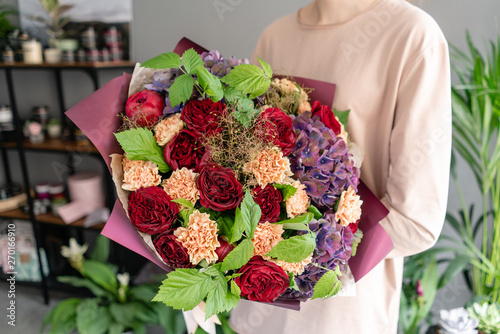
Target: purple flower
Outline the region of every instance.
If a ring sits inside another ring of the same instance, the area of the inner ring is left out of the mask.
[[[293,289],[289,288],[279,297],[289,299],[296,299],[300,300],[304,302],[313,296],[314,290],[314,286],[326,271],[312,264],[309,264],[301,275],[296,276],[295,279],[296,285],[297,283],[298,290]]]

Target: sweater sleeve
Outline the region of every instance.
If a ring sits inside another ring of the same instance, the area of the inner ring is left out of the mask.
[[[423,251],[433,246],[442,230],[447,206],[451,149],[451,98],[448,48],[445,41],[424,51],[403,74],[398,93],[396,109],[390,143],[390,167],[386,190],[382,202],[389,208],[389,214],[381,223],[391,238],[395,247],[387,257],[409,256]]]

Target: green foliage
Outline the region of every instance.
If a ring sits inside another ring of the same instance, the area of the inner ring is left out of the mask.
[[[347,127],[350,110],[342,111],[333,110],[335,115],[344,126],[345,127]]]
[[[335,271],[328,270],[318,281],[314,287],[314,293],[311,299],[324,298],[324,299],[329,298],[335,295],[340,291],[341,287],[341,283],[338,278],[341,274],[338,266]]]
[[[252,256],[254,250],[254,246],[251,239],[244,239],[241,243],[234,248],[224,259],[222,263],[221,271],[236,270],[240,268],[248,262]]]
[[[150,302],[156,294],[157,286],[144,284],[131,287],[121,285],[117,279],[115,266],[106,262],[109,254],[109,241],[103,237],[98,237],[92,255],[92,260],[84,260],[81,269],[82,278],[74,276],[67,276],[57,277],[60,282],[76,287],[89,289],[96,297],[83,299],[73,298],[62,301],[45,315],[42,324],[41,333],[46,332],[47,327],[50,327],[49,333],[64,334],[75,331],[80,334],[121,333],[132,329],[136,333],[146,333],[146,325],[160,325],[167,333],[182,334],[186,330],[182,313],[159,303]],[[123,298],[120,293],[126,294]]]
[[[162,149],[158,146],[151,130],[140,128],[135,128],[114,134],[129,160],[138,160],[151,161],[157,164],[160,172],[165,173],[171,170],[171,167],[167,165],[164,159]]]
[[[13,16],[18,14],[18,12],[12,6],[0,4],[0,40],[3,40],[7,38],[8,31],[9,32],[15,29],[14,28],[14,27],[10,22],[8,18],[9,16]]]
[[[471,307],[467,308],[470,318],[474,319],[479,320],[478,329],[481,333],[488,334],[493,334],[500,333],[500,307],[496,304],[490,304],[486,302],[481,304],[475,302]]]
[[[230,86],[231,86],[245,94],[249,94],[249,97],[252,99],[265,93],[270,86],[271,81],[271,77],[266,75],[264,70],[254,65],[242,64],[237,66],[221,79],[221,81]]]
[[[448,274],[443,284],[458,272],[464,272],[467,281],[471,282],[470,288],[475,295],[490,297],[493,302],[500,302],[500,181],[499,173],[500,167],[500,138],[499,134],[500,114],[500,38],[490,42],[490,52],[486,57],[480,54],[467,32],[468,55],[452,46],[453,68],[460,83],[452,87],[453,156],[451,173],[462,207],[458,215],[447,213],[447,221],[457,234],[459,238],[447,238],[455,244],[453,255],[449,259]],[[482,206],[480,215],[474,216],[474,206],[467,203],[456,171],[456,155],[461,156],[471,169],[481,194]]]
[[[245,193],[243,200],[241,204],[241,216],[245,224],[245,231],[248,238],[251,239],[253,238],[256,227],[261,218],[262,214],[260,207],[253,199],[251,194],[248,189]]]
[[[299,236],[295,236],[285,239],[281,241],[269,252],[266,255],[283,261],[296,263],[301,261],[308,257],[314,250],[316,245],[315,239],[316,237],[315,233],[312,232],[307,234]]]
[[[283,199],[283,201],[285,201],[292,197],[296,193],[297,189],[291,185],[283,184],[273,184],[273,186],[281,192]]]

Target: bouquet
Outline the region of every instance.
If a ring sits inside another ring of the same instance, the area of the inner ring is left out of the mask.
[[[196,46],[160,55],[137,66],[131,79],[127,77],[108,85],[70,112],[70,116],[86,133],[94,130],[88,121],[83,122],[75,111],[103,101],[120,115],[121,123],[114,131],[116,141],[103,140],[102,134],[91,137],[103,156],[118,152],[120,144],[124,154],[113,154],[109,160],[119,199],[103,233],[147,257],[169,271],[155,299],[177,309],[190,310],[205,301],[206,317],[231,310],[241,298],[291,307],[310,298],[328,298],[338,294],[351,271],[358,280],[387,254],[393,245],[377,222],[388,213],[359,180],[360,157],[345,131],[348,112],[334,114],[327,104],[309,100],[310,89],[299,84],[300,78],[274,77],[270,66],[259,58],[259,67],[234,58],[224,59],[217,51],[203,52]],[[380,245],[367,256],[362,229],[368,241],[378,237]],[[354,257],[358,248],[363,257]],[[367,199],[369,216],[364,212]]]

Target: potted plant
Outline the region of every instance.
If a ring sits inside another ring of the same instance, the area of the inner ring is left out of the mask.
[[[43,321],[41,330],[42,334],[49,325],[49,334],[65,333],[90,333],[94,334],[105,333],[115,333],[119,334],[128,331],[132,331],[136,333],[146,333],[146,325],[159,325],[168,333],[176,333],[180,334],[185,332],[185,326],[182,313],[167,307],[163,304],[151,302],[156,293],[158,287],[154,285],[144,285],[130,286],[128,273],[118,273],[117,266],[107,263],[109,251],[109,239],[99,236],[96,240],[96,245],[89,260],[82,255],[87,251],[87,245],[79,246],[75,239],[70,239],[70,247],[63,246],[61,253],[83,277],[69,276],[58,277],[58,281],[80,288],[87,288],[95,296],[91,298],[70,298],[61,302],[46,314]]]
[[[490,43],[491,51],[486,58],[477,50],[467,32],[469,56],[454,46],[452,54],[455,60],[452,65],[459,81],[452,89],[453,131],[453,152],[451,174],[462,207],[458,214],[448,213],[446,218],[451,227],[457,232],[458,237],[442,236],[442,239],[453,242],[452,247],[436,247],[428,252],[434,253],[452,251],[452,257],[448,259],[448,266],[445,272],[447,283],[456,273],[463,272],[468,286],[478,299],[486,299],[493,303],[500,303],[500,138],[499,134],[500,116],[500,38]],[[456,165],[457,156],[461,157],[470,168],[481,194],[481,208],[478,215],[473,204],[467,203],[457,172]]]
[[[483,334],[495,334],[500,333],[500,308],[495,304],[484,303],[480,304],[475,302],[472,306],[467,309],[468,312],[471,319],[476,319],[479,323],[477,329]]]

